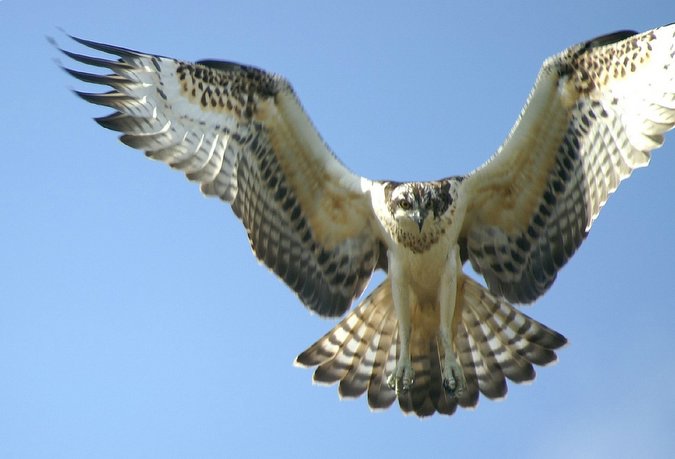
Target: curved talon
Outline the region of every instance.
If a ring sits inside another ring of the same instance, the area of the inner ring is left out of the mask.
[[[460,398],[466,388],[466,383],[462,369],[459,363],[454,359],[450,358],[446,358],[445,364],[443,370],[443,379],[442,383],[444,388],[451,397]]]
[[[464,391],[464,387],[458,387],[456,382],[454,378],[443,379],[443,387],[450,396],[457,398],[461,397]]]
[[[443,382],[443,386],[446,391],[452,394],[454,393],[456,387],[456,383],[454,379],[450,378],[451,379],[444,379]]]
[[[411,389],[414,382],[414,372],[410,366],[404,366],[402,367],[397,367],[393,373],[387,378],[387,385],[399,395],[408,391]]]

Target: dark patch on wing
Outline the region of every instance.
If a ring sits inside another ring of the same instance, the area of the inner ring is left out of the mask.
[[[653,75],[654,87],[635,84],[634,90],[616,98],[611,92],[613,78],[628,79],[651,59],[669,59],[666,55],[652,56],[656,51],[653,40],[665,40],[657,52],[666,53],[675,49],[673,30],[656,30],[637,35],[629,30],[603,36],[572,48],[547,61],[540,78],[552,78],[567,75],[562,84],[571,83],[579,95],[575,105],[570,108],[570,120],[561,142],[549,152],[510,151],[522,155],[555,154],[554,162],[527,226],[521,231],[507,231],[501,226],[488,224],[477,218],[460,243],[460,248],[466,247],[466,252],[475,270],[483,275],[491,291],[512,302],[525,303],[534,301],[552,285],[558,273],[585,239],[593,221],[610,195],[634,169],[647,164],[651,150],[661,145],[664,132],[672,129],[675,119],[672,103],[675,93],[671,78],[662,78],[669,75]],[[671,72],[667,66],[654,66],[642,70],[654,72]],[[501,198],[486,197],[492,209]],[[515,190],[527,187],[527,183],[514,183]],[[592,90],[601,91],[592,98],[587,96]],[[490,222],[489,214],[481,217]],[[633,119],[640,113],[643,119]]]
[[[321,315],[334,316],[342,314],[363,291],[375,268],[386,269],[386,253],[381,242],[367,229],[327,249],[317,242],[305,214],[275,155],[283,153],[273,151],[269,137],[269,127],[253,118],[259,104],[284,92],[292,93],[292,89],[284,79],[256,68],[225,61],[206,60],[193,64],[79,39],[83,45],[118,56],[119,60],[100,59],[64,51],[66,55],[81,63],[111,70],[113,75],[97,75],[68,69],[72,76],[86,82],[111,86],[113,91],[101,94],[78,93],[84,100],[113,108],[117,112],[96,120],[103,126],[123,133],[121,140],[126,144],[145,151],[146,155],[183,171],[190,180],[198,182],[203,192],[231,203],[234,213],[242,220],[255,255],[292,288],[306,306]],[[181,111],[179,101],[193,104],[191,110]],[[213,123],[205,120],[210,112],[216,112]],[[152,80],[140,85],[143,78]]]

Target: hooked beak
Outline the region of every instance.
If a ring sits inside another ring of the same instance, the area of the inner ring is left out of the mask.
[[[417,225],[421,234],[423,226],[424,225],[425,215],[418,211],[417,211],[412,214],[412,218],[413,220]]]

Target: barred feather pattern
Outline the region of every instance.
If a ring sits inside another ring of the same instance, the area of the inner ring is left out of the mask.
[[[580,247],[603,206],[620,185],[635,169],[647,166],[652,152],[663,144],[665,134],[675,127],[675,23],[646,33],[616,32],[572,47],[546,60],[525,108],[509,137],[495,156],[465,179],[465,194],[470,196],[471,207],[464,222],[468,256],[474,270],[482,275],[492,292],[514,303],[529,303],[537,299],[553,284],[559,271]]]
[[[187,62],[72,37],[78,43],[114,58],[102,58],[61,50],[69,59],[96,69],[108,69],[109,75],[64,68],[70,75],[84,82],[112,87],[112,91],[101,93],[75,92],[85,101],[115,109],[114,113],[95,119],[103,127],[122,133],[120,141],[184,173],[188,179],[199,184],[203,194],[217,197],[229,204],[246,229],[250,244],[256,257],[285,282],[309,309],[323,316],[341,316],[362,292],[375,269],[385,267],[382,246],[368,226],[370,203],[367,191],[370,182],[350,172],[337,160],[311,124],[289,83],[281,77],[250,66],[218,61]]]
[[[508,303],[495,297],[486,288],[462,274],[459,287],[461,316],[455,336],[454,346],[468,386],[459,398],[451,397],[442,387],[441,366],[444,356],[439,333],[429,333],[428,329],[413,329],[411,339],[411,357],[415,378],[412,388],[398,396],[399,407],[406,413],[423,417],[438,413],[452,415],[458,407],[471,408],[477,405],[480,393],[490,399],[503,398],[507,392],[506,378],[517,383],[532,381],[535,377],[534,365],[544,366],[557,360],[555,351],[567,342],[563,336],[519,311]],[[399,352],[398,325],[393,305],[390,282],[386,279],[357,307],[341,322],[296,358],[296,364],[307,367],[316,367],[313,378],[316,383],[337,384],[340,398],[355,398],[367,393],[368,403],[371,409],[387,409],[397,398],[396,393],[386,383],[387,377],[394,369]]]

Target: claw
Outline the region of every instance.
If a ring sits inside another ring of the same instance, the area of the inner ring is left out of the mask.
[[[398,365],[392,374],[387,378],[387,385],[399,395],[408,391],[411,389],[414,381],[414,372],[411,365]]]
[[[442,383],[444,388],[448,393],[451,396],[458,398],[462,396],[466,388],[466,381],[461,366],[455,358],[448,356],[445,360],[443,370],[443,379]]]

